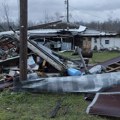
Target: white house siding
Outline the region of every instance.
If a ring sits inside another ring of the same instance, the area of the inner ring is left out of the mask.
[[[98,50],[106,48],[109,49],[118,47],[120,50],[120,38],[110,37],[106,37],[96,38],[96,42],[97,41],[95,44],[95,39],[93,36],[91,44],[91,50],[92,48],[93,50],[96,45]],[[105,40],[109,40],[109,44],[105,44]],[[101,42],[100,43],[100,41],[101,41]]]

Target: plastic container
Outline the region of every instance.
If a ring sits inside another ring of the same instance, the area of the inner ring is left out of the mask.
[[[81,71],[74,68],[69,68],[67,71],[68,75],[71,76],[81,76],[82,75]]]

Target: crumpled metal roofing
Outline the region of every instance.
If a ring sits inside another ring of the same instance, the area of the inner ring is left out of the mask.
[[[42,91],[49,92],[81,92],[94,93],[105,90],[114,85],[116,85],[120,84],[120,72],[114,72],[112,73],[97,74],[91,75],[78,76],[60,77],[54,77],[46,78],[42,78],[31,80],[29,82],[29,80],[22,83],[22,88],[24,89],[31,90],[35,90],[37,92],[44,92]]]
[[[120,117],[120,92],[109,92],[107,93],[97,93],[94,99],[90,105],[88,107],[86,111],[87,113],[91,114],[100,115],[109,116],[116,117]]]
[[[28,34],[36,34],[34,33],[39,34],[40,34],[47,33],[45,34],[50,33],[55,33],[63,31],[63,29],[38,29],[36,30],[28,30]],[[77,32],[83,32],[86,28],[87,27],[83,26],[80,25],[78,29],[64,29],[64,31]],[[5,34],[11,35],[15,34],[12,32],[14,31],[7,31],[3,32],[0,32],[0,36],[3,35],[7,35]],[[15,31],[18,32],[19,34],[19,31]]]

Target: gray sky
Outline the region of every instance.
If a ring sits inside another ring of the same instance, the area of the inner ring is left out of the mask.
[[[120,19],[120,0],[69,0],[70,8],[70,21],[84,21],[88,22],[93,21],[103,21],[109,19]],[[47,18],[50,21],[58,20],[58,18],[63,19],[61,20],[66,20],[66,6],[64,0],[28,0],[29,6],[29,21],[36,22],[47,22]],[[4,20],[4,14],[3,3],[6,3],[8,7],[8,10],[9,18],[15,21],[18,20],[19,12],[19,0],[0,0],[0,20]]]

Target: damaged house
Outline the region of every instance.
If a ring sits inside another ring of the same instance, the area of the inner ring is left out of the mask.
[[[91,29],[84,26],[80,26],[79,29],[75,29],[78,27],[74,26],[75,28],[74,30],[70,28],[69,27],[71,25],[68,25],[68,28],[69,29],[64,29],[67,28],[67,24],[65,22],[64,24],[64,28],[63,26],[61,27],[61,24],[63,24],[63,23],[56,24],[55,25],[54,24],[55,28],[59,27],[63,29],[59,30],[60,29],[53,29],[54,27],[51,27],[52,29],[41,29],[43,30],[38,29],[41,27],[37,27],[37,30],[38,30],[42,31],[38,34],[35,34],[31,33],[30,35],[30,39],[34,39],[39,43],[37,44],[41,43],[50,48],[54,50],[60,51],[65,50],[73,50],[78,46],[84,50],[86,49],[93,50],[106,50],[104,49],[113,50],[119,50],[120,48],[120,37],[118,33],[114,32],[107,32],[96,30]],[[51,33],[51,30],[57,30],[60,32],[54,33],[56,34]],[[45,34],[46,33],[48,34]]]
[[[120,50],[120,37],[118,33],[114,32],[105,32],[91,29],[87,28],[86,30],[80,33],[80,36],[83,41],[83,45],[90,46],[91,50],[106,50],[104,49],[113,50]]]
[[[61,51],[64,50],[73,50],[75,49],[75,45],[76,46],[82,47],[82,42],[77,35],[77,34],[82,32],[87,28],[83,26],[79,26],[79,28],[77,27],[78,28],[73,28],[72,26],[72,29],[69,23],[68,27],[66,23],[65,22],[63,27],[62,23],[61,22],[62,28],[60,26],[60,23],[58,24],[56,26],[60,27],[59,29],[39,29],[41,28],[37,26],[37,28],[35,27],[36,30],[34,31],[38,31],[40,32],[36,34],[36,32],[32,31],[29,32],[29,37],[30,35],[29,39],[31,40],[35,40],[38,44],[40,43],[41,45],[41,43],[48,47],[49,48],[53,50]],[[53,32],[54,30],[54,34]]]

